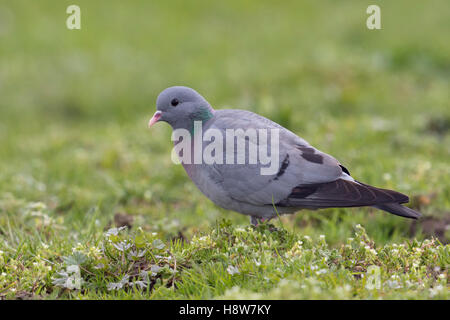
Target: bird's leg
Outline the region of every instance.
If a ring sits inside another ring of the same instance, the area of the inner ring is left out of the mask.
[[[258,225],[267,221],[269,221],[273,218],[260,218],[256,216],[251,216],[251,223],[254,227],[258,227]],[[272,232],[278,231],[278,230],[275,226],[271,225],[269,225],[269,231]]]
[[[256,217],[257,216],[251,216],[251,224],[255,226],[255,227],[259,226],[257,225],[264,222],[267,220],[268,220],[268,219]]]

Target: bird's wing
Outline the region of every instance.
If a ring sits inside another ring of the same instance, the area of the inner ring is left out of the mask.
[[[320,184],[331,182],[348,175],[343,172],[344,169],[336,159],[316,149],[295,134],[268,119],[248,111],[238,110],[218,110],[214,120],[208,127],[221,130],[226,137],[225,129],[279,129],[279,154],[274,172],[269,175],[262,175],[260,169],[269,167],[260,163],[248,164],[248,157],[246,157],[246,164],[216,164],[204,167],[212,179],[219,184],[226,194],[235,200],[256,205],[266,205],[275,204],[287,199],[296,187],[305,185]],[[239,151],[234,143],[234,155]],[[248,144],[258,143],[249,138]],[[271,149],[270,137],[269,133],[268,148]]]
[[[352,207],[363,206],[381,206],[384,204],[398,204],[408,202],[409,198],[405,195],[395,191],[373,187],[354,180],[337,179],[337,180],[325,183],[305,185],[300,185],[294,188],[288,196],[283,200],[277,203],[278,206],[312,208]]]

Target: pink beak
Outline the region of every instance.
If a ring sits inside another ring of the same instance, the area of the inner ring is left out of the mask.
[[[158,122],[162,115],[162,112],[160,111],[156,111],[152,118],[150,120],[148,124],[148,128],[149,128],[157,122]]]

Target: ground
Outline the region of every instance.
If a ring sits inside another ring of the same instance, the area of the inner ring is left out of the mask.
[[[368,30],[365,26],[367,2],[361,1],[276,4],[270,1],[170,2],[77,1],[82,13],[82,30],[66,30],[66,7],[74,1],[16,1],[0,4],[0,274],[0,297],[32,299],[175,298],[309,298],[390,299],[448,298],[450,191],[450,115],[449,100],[450,56],[448,1],[381,2],[382,30]],[[170,128],[158,123],[149,131],[145,126],[155,110],[156,94],[170,85],[185,85],[195,88],[217,108],[243,108],[263,115],[294,131],[317,148],[336,157],[359,180],[379,187],[395,189],[411,196],[410,206],[422,212],[425,218],[416,222],[370,208],[334,209],[301,212],[252,228],[247,217],[216,207],[197,190],[182,168],[171,162]]]

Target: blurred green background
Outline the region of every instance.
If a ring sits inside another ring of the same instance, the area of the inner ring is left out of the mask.
[[[361,223],[376,241],[383,243],[415,236],[422,238],[437,234],[443,242],[448,240],[445,231],[450,219],[450,137],[449,79],[450,75],[450,3],[446,1],[380,1],[382,30],[368,30],[366,8],[374,1],[286,1],[279,3],[271,1],[0,1],[0,227],[21,234],[34,233],[35,227],[21,214],[20,207],[40,200],[48,206],[51,215],[65,227],[64,241],[75,243],[95,236],[114,223],[114,216],[131,218],[133,226],[160,233],[168,239],[175,236],[191,237],[198,230],[205,230],[219,218],[226,217],[236,224],[248,224],[248,218],[216,207],[198,191],[180,167],[170,161],[170,127],[161,123],[147,131],[147,121],[154,111],[156,97],[164,88],[175,85],[191,86],[218,108],[228,107],[252,110],[282,124],[321,150],[338,158],[358,180],[381,187],[395,189],[411,196],[413,207],[423,212],[425,218],[417,224],[373,209],[331,209],[283,217],[283,224],[296,232],[312,235],[325,234],[330,243],[339,244],[352,234],[352,226]],[[68,30],[66,9],[72,3],[81,7],[81,30]]]

